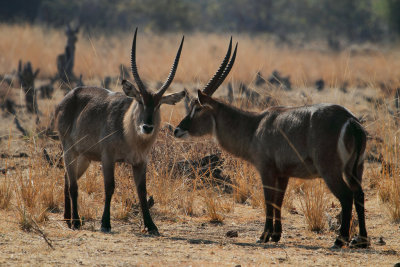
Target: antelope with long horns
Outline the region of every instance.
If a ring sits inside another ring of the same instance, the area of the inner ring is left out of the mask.
[[[131,55],[131,64],[133,76],[137,85],[138,89],[127,80],[122,80],[122,88],[125,94],[110,91],[106,89],[93,87],[77,87],[66,95],[56,109],[57,127],[63,148],[66,172],[65,179],[65,206],[64,217],[69,227],[80,228],[81,222],[78,213],[78,186],[77,181],[87,169],[91,161],[101,161],[104,178],[105,202],[101,225],[101,232],[111,232],[110,215],[110,205],[115,186],[114,177],[115,162],[125,162],[131,164],[145,226],[149,233],[159,235],[158,230],[151,217],[146,198],[146,172],[147,158],[151,148],[155,141],[160,127],[160,104],[166,104],[173,105],[180,101],[185,95],[184,91],[169,95],[163,96],[173,80],[178,66],[184,39],[182,39],[171,70],[166,81],[156,93],[149,91],[140,79],[136,64],[136,43],[137,27],[133,41]]]
[[[231,58],[232,39],[227,53],[219,69],[202,91],[198,90],[198,97],[190,102],[188,115],[180,123],[174,131],[175,137],[213,135],[223,149],[253,164],[260,174],[263,186],[266,208],[266,220],[264,229],[259,242],[280,241],[282,229],[281,220],[281,208],[289,177],[296,177],[306,179],[322,177],[331,191],[340,202],[342,209],[342,217],[340,233],[334,243],[334,247],[341,247],[349,241],[349,230],[353,201],[356,209],[359,221],[359,235],[352,240],[350,245],[354,247],[367,247],[369,243],[365,224],[364,205],[364,194],[361,185],[362,178],[364,153],[366,145],[366,133],[357,118],[342,106],[331,104],[321,104],[299,107],[271,107],[259,113],[247,112],[222,102],[211,97],[224,80],[230,71],[235,61],[237,44]]]

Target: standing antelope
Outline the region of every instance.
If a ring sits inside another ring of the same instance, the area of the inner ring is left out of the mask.
[[[112,92],[106,89],[93,87],[77,87],[66,95],[56,109],[57,127],[63,147],[66,171],[65,180],[65,210],[64,217],[69,227],[80,228],[81,222],[78,213],[77,199],[78,195],[78,188],[77,181],[88,167],[91,161],[101,161],[104,178],[105,196],[105,203],[101,226],[101,232],[111,232],[110,215],[110,204],[115,185],[114,178],[114,168],[115,162],[125,162],[132,165],[135,182],[143,216],[145,228],[152,234],[159,235],[158,230],[151,217],[146,199],[146,171],[147,157],[159,131],[160,123],[160,104],[166,104],[173,105],[181,100],[185,95],[184,91],[166,96],[163,95],[172,82],[178,65],[184,39],[182,40],[169,75],[166,81],[157,93],[153,93],[146,89],[139,76],[136,64],[136,43],[137,27],[132,44],[131,58],[132,72],[139,90],[127,80],[122,81],[123,90],[125,94]],[[71,217],[71,201],[72,203],[72,220]]]
[[[202,91],[198,90],[198,98],[191,101],[188,114],[180,123],[173,134],[179,138],[189,135],[194,136],[213,135],[222,147],[227,151],[253,164],[260,174],[262,181],[266,206],[266,219],[264,231],[260,238],[260,242],[280,241],[282,229],[281,220],[281,208],[289,177],[297,177],[307,179],[318,177],[322,177],[331,191],[340,201],[342,208],[342,218],[340,234],[334,243],[334,247],[342,247],[349,239],[349,228],[353,199],[359,219],[359,236],[352,240],[351,245],[355,247],[368,247],[368,242],[365,224],[364,205],[364,195],[361,185],[364,153],[366,144],[366,133],[355,116],[342,106],[331,104],[321,104],[299,107],[271,107],[259,113],[247,112],[226,104],[211,97],[229,73],[235,61],[237,44],[230,60],[232,44],[232,39],[227,53],[219,69]]]

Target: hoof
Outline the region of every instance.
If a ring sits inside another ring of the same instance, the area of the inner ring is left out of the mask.
[[[350,248],[368,248],[370,246],[370,242],[368,238],[368,237],[357,236],[353,238],[350,243]]]
[[[82,224],[80,219],[75,219],[77,220],[73,220],[73,228],[71,229],[78,230],[81,228]]]
[[[341,248],[348,243],[348,238],[346,238],[339,236],[335,241],[334,245],[330,248],[335,249],[339,249]]]
[[[157,228],[155,228],[147,231],[149,235],[158,236],[160,236],[160,234]]]
[[[72,228],[72,224],[70,219],[65,219],[66,223],[69,229],[70,228],[71,229]]]
[[[281,233],[273,233],[271,237],[271,241],[275,242],[279,242],[281,238]]]
[[[111,231],[111,227],[107,227],[101,226],[101,230],[100,228],[101,232],[106,233],[110,233]]]
[[[259,243],[265,243],[269,242],[269,240],[271,237],[271,233],[269,232],[263,232],[258,241],[256,242]]]

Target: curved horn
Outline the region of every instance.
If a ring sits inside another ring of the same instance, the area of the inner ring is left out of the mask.
[[[131,56],[131,68],[133,76],[138,87],[140,91],[143,95],[147,93],[147,91],[142,81],[141,80],[137,70],[136,59],[136,40],[137,32],[138,28],[136,28],[132,45]]]
[[[222,74],[214,88],[213,92],[209,95],[212,95],[219,87],[222,84],[229,73],[231,69],[232,68],[235,61],[237,51],[238,43],[236,43],[234,51],[232,57],[229,62],[227,66]]]
[[[212,94],[215,90],[213,90],[216,84],[217,84],[220,77],[224,71],[229,59],[231,54],[232,42],[232,37],[231,37],[229,45],[228,50],[225,57],[218,70],[213,77],[204,88],[202,91],[205,94],[211,96]]]
[[[167,79],[160,89],[157,93],[157,95],[162,96],[168,88],[173,80],[177,69],[181,53],[184,40],[184,36],[183,35],[180,46],[177,53],[172,67],[168,77]]]

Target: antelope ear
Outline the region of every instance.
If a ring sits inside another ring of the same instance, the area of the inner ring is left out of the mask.
[[[203,93],[202,91],[198,90],[198,99],[200,104],[203,105],[208,105],[212,107],[213,107],[214,101],[211,97]]]
[[[163,104],[174,105],[180,101],[185,97],[186,93],[185,91],[180,91],[182,92],[172,94],[165,96],[163,96],[160,103]]]
[[[141,100],[141,96],[139,92],[133,84],[128,81],[124,79],[121,84],[122,84],[122,88],[124,92],[126,95],[134,98],[138,100],[139,101]]]

